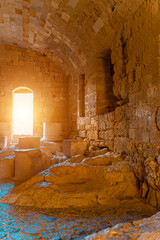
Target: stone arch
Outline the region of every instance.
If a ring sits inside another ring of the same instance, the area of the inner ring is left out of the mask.
[[[33,90],[27,87],[18,87],[12,90],[13,95],[15,93],[33,93]]]

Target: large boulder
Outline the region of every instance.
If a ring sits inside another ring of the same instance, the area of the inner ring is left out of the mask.
[[[111,206],[116,205],[123,200],[139,197],[139,191],[136,179],[133,173],[130,169],[125,161],[113,163],[113,158],[112,160],[112,164],[108,166],[102,165],[90,165],[83,163],[73,163],[66,162],[52,166],[47,170],[35,176],[26,182],[16,187],[11,191],[9,195],[3,198],[3,203],[12,203],[24,206],[33,206],[43,208],[64,208],[72,206],[77,207],[102,205]]]

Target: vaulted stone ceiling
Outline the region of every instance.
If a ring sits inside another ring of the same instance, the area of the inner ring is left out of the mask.
[[[66,71],[77,71],[85,66],[86,60],[96,54],[100,52],[107,47],[108,38],[111,36],[112,31],[120,21],[124,21],[128,14],[133,14],[144,0],[0,0],[0,44],[6,44],[33,49],[49,56],[54,61],[63,67]]]

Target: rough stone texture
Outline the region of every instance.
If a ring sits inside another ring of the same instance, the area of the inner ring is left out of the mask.
[[[52,142],[55,141],[62,141],[64,137],[62,125],[61,123],[51,122],[50,122],[43,123],[46,125],[43,125],[43,129],[44,127],[43,132],[44,130],[43,135],[43,140],[52,141]]]
[[[0,122],[0,136],[10,136],[11,134],[11,123],[9,122]],[[3,95],[2,92],[1,95]]]
[[[58,151],[60,152],[62,151],[62,147],[61,145],[63,144],[59,143],[52,142],[46,141],[42,141],[41,139],[40,145],[41,147],[39,148],[43,151],[47,153],[47,151],[49,155],[53,155],[54,154]]]
[[[15,156],[15,151],[14,153],[15,148],[14,147],[12,148],[13,147],[6,149],[0,151],[0,159],[2,159],[8,157]]]
[[[114,36],[112,36],[114,28],[117,23],[124,23],[130,15],[134,14],[143,1],[142,0],[136,1],[123,1],[123,2],[108,0],[101,0],[98,4],[95,0],[92,3],[84,1],[69,1],[60,3],[56,1],[45,1],[43,2],[34,0],[32,1],[28,0],[28,1],[17,0],[7,3],[1,0],[1,13],[0,22],[1,26],[0,31],[0,41],[9,45],[14,45],[22,47],[31,48],[49,56],[54,61],[63,67],[68,72],[75,72],[80,69],[85,65],[87,59],[91,59],[96,53],[101,51],[106,48],[106,44],[108,44],[107,38],[111,43]],[[93,49],[93,43],[97,46]],[[87,41],[87,39],[92,39],[92,41]],[[82,28],[85,24],[86,28]],[[86,39],[85,36],[89,36]]]
[[[3,126],[3,130],[2,134],[10,135],[11,126],[12,118],[12,91],[19,87],[26,87],[30,88],[33,92],[34,96],[34,115],[33,132],[35,136],[43,137],[43,122],[49,121],[50,122],[57,122],[62,124],[63,138],[66,138],[68,134],[68,130],[67,128],[68,122],[66,121],[67,117],[67,84],[66,77],[62,70],[58,67],[50,60],[44,55],[30,50],[9,46],[0,46],[0,50],[1,54],[0,61],[1,68],[0,69],[0,101],[1,99],[0,108],[0,130]]]
[[[18,149],[16,150],[15,151],[15,180],[23,181],[31,177],[42,170],[42,154],[40,150],[36,149]]]
[[[23,85],[30,88],[34,91],[34,135],[42,137],[42,130],[43,122],[54,122],[62,124],[63,138],[86,140],[90,147],[106,148],[117,153],[129,154],[128,144],[132,141],[136,144],[146,144],[157,145],[160,141],[159,107],[160,97],[159,91],[160,59],[160,26],[159,21],[160,9],[158,0],[147,1],[143,0],[123,0],[75,1],[71,0],[65,1],[15,0],[6,1],[0,0],[0,80],[0,122],[11,125],[12,90]],[[139,181],[142,194],[155,206],[159,205],[159,160],[152,152],[152,148],[147,148],[147,156],[143,156],[136,146],[134,160],[130,159],[133,169]],[[79,82],[80,76],[83,76],[83,87]],[[6,126],[2,135],[8,130]]]
[[[40,146],[40,137],[20,137],[19,140],[19,149],[26,149],[39,148]]]
[[[5,137],[0,137],[0,149],[4,149],[7,148],[7,136],[3,136]]]
[[[107,228],[107,229],[95,234],[89,236],[83,239],[88,240],[97,240],[102,239],[100,240],[111,239],[136,239],[140,240],[149,239],[157,240],[160,239],[160,230],[159,232],[160,226],[160,212],[158,212],[158,213],[149,218],[144,219],[136,221],[135,221],[132,223],[123,223],[115,225],[113,228]]]
[[[94,233],[122,222],[133,222],[134,220],[138,220],[144,217],[148,217],[157,212],[153,208],[142,202],[140,200],[136,201],[131,201],[129,205],[129,201],[125,202],[116,208],[113,209],[97,206],[97,208],[80,208],[76,209],[72,207],[68,209],[38,209],[33,207],[29,208],[10,205],[0,203],[0,222],[1,226],[0,237],[5,240],[10,238],[13,239],[21,239],[25,240],[30,239],[52,239],[56,240],[60,239],[65,240],[72,239],[74,240],[79,239],[83,239],[90,234]],[[8,190],[15,186],[11,183],[5,184],[0,184],[0,198],[7,194]]]
[[[108,166],[112,164],[125,161],[125,157],[124,159],[121,155],[119,155],[112,153],[109,152],[103,155],[96,156],[91,158],[87,158],[82,161],[82,164],[85,164],[97,166]]]
[[[130,155],[130,162],[133,170],[137,178],[138,180],[139,178],[141,192],[141,196],[147,199],[147,200],[152,206],[160,208],[160,173],[159,152],[159,144],[158,146],[153,144],[148,144],[140,142],[136,142],[132,141],[129,145]]]
[[[137,10],[132,12],[133,15],[129,17],[125,23],[115,26],[114,40],[109,45],[108,49],[111,49],[111,61],[114,66],[113,85],[114,94],[117,98],[117,106],[114,112],[107,113],[107,108],[104,114],[97,114],[97,110],[102,104],[102,100],[99,105],[99,88],[101,91],[101,95],[103,95],[104,84],[102,80],[104,77],[107,66],[105,59],[105,52],[102,58],[93,58],[92,61],[88,62],[85,73],[85,117],[79,117],[77,121],[77,128],[79,137],[88,139],[91,145],[103,146],[120,153],[124,152],[128,153],[128,145],[129,139],[155,143],[159,141],[159,134],[156,130],[154,117],[155,113],[155,108],[159,106],[158,84],[159,68],[159,62],[158,58],[159,54],[159,39],[158,35],[159,31],[158,19],[159,9],[157,4],[152,4],[156,1],[152,1],[149,3],[143,3]],[[123,1],[130,6],[130,10],[134,10],[134,4],[127,1]],[[126,8],[121,7],[121,11],[123,8],[123,13],[126,12]],[[105,85],[108,90],[107,95],[109,94],[109,86]],[[147,38],[147,42],[143,40]],[[150,29],[148,26],[150,22]],[[101,99],[104,100],[106,96]]]
[[[133,199],[139,197],[139,190],[137,185],[137,181],[133,173],[122,159],[112,155],[111,158],[107,157],[107,165],[105,155],[100,155],[99,161],[95,161],[95,158],[88,160],[91,165],[87,164],[87,159],[80,163],[73,163],[66,162],[58,164],[39,174],[12,190],[9,196],[4,198],[2,202],[9,203],[13,203],[17,205],[28,206],[34,206],[42,208],[66,208],[72,206],[77,207],[105,205],[106,206],[116,206],[122,201],[128,199]]]
[[[80,163],[86,158],[84,156],[80,154],[81,155],[77,155],[73,156],[66,161],[66,162],[73,163]]]
[[[9,156],[11,157],[7,157],[0,159],[0,180],[5,179],[12,179],[14,175],[14,156]]]
[[[66,157],[70,157],[78,154],[84,154],[85,151],[87,147],[87,142],[82,140],[75,140],[71,139],[73,140],[64,140],[63,142],[62,149],[63,147],[63,152]]]

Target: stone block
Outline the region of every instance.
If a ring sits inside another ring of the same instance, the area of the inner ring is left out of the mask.
[[[86,138],[86,131],[79,131],[79,137],[84,138]]]
[[[114,140],[109,140],[109,139],[105,141],[105,146],[108,147],[109,150],[113,151],[114,149]]]
[[[0,149],[3,149],[7,147],[7,136],[3,136],[5,137],[0,137]]]
[[[81,154],[83,155],[87,147],[87,142],[82,140],[64,140],[63,143],[63,147],[62,145],[64,155],[68,157],[70,157],[76,155]]]
[[[125,117],[124,106],[119,106],[121,107],[117,107],[115,110],[115,121],[118,122],[122,121],[124,118]]]
[[[21,181],[26,180],[35,174],[41,171],[42,171],[42,154],[40,150],[38,149],[16,149],[15,152],[15,180]]]
[[[115,137],[114,140],[114,152],[122,154],[123,153],[128,153],[128,138],[119,137]]]
[[[116,137],[117,136],[126,137],[127,138],[129,134],[129,130],[128,132],[129,128],[129,122],[125,120],[122,120],[124,121],[118,122],[116,123],[114,127],[114,132]]]
[[[45,122],[43,126],[43,138],[44,140],[53,141],[59,141],[63,140],[62,128],[62,124],[61,123],[53,122]]]
[[[0,177],[1,181],[3,179],[12,179],[14,174],[14,157],[12,156],[8,157],[7,157],[0,160]]]
[[[95,131],[88,131],[87,134],[87,138],[91,140],[91,139],[96,140],[98,139],[98,130],[93,130]]]
[[[61,144],[60,144],[53,142],[45,141],[41,141],[41,150],[47,149],[51,154],[52,155],[56,153],[57,151],[61,152],[62,150]]]
[[[106,132],[105,130],[104,137],[106,140],[113,140],[114,138],[114,131],[112,130],[107,130]]]
[[[74,9],[75,9],[78,3],[78,0],[69,0],[68,5],[72,7]]]
[[[19,148],[22,149],[26,149],[39,148],[40,146],[40,137],[20,137],[19,140]]]
[[[104,23],[102,19],[100,18],[98,18],[98,19],[93,26],[93,31],[94,29],[95,33],[98,33],[104,25]]]

